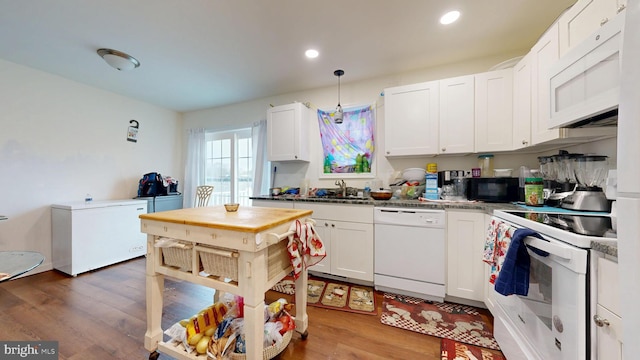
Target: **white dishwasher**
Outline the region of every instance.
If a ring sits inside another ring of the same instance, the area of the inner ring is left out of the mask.
[[[398,208],[376,207],[374,213],[375,246],[374,265],[374,283],[377,290],[390,292],[435,301],[443,301],[445,294],[445,223],[446,219],[444,210],[438,210],[411,208]]]

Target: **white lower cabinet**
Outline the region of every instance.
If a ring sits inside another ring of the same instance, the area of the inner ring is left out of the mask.
[[[313,211],[312,217],[316,222],[315,228],[326,247],[327,255],[321,262],[309,268],[310,272],[324,273],[373,283],[374,236],[373,219],[373,206],[352,205],[342,204],[338,205],[332,204],[314,204],[302,202],[296,202],[294,206],[297,209],[307,209]]]
[[[486,226],[484,213],[478,211],[446,210],[447,243],[447,272],[446,291],[447,295],[475,301],[484,302],[485,298],[485,277],[486,271],[485,264],[482,259]]]
[[[52,262],[54,268],[72,276],[119,262],[141,256],[146,254],[147,236],[140,231],[140,222],[139,215],[147,213],[147,200],[115,200],[113,201],[95,201],[87,204],[83,202],[52,205]]]
[[[264,200],[254,200],[256,199],[252,200],[252,206],[260,207],[281,208],[293,209],[293,202],[291,201],[286,201]]]
[[[598,258],[597,293],[597,301],[596,314],[592,320],[596,325],[596,347],[597,359],[622,359],[622,320],[620,315],[620,303],[618,273],[618,263],[605,258]]]

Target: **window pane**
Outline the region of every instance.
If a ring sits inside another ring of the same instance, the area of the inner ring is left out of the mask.
[[[225,139],[223,140],[222,141],[222,152],[221,157],[229,158],[231,155],[231,139]]]
[[[250,156],[251,152],[250,145],[250,139],[242,138],[238,140],[238,156],[241,158]]]

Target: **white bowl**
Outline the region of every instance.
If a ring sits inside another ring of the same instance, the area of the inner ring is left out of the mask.
[[[494,177],[511,177],[512,173],[512,169],[494,169]]]
[[[416,181],[420,182],[425,180],[426,170],[425,170],[421,168],[408,168],[403,170],[402,176],[404,180],[409,181]]]

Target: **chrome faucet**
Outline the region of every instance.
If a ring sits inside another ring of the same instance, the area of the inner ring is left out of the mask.
[[[346,185],[345,181],[341,179],[341,180],[335,182],[335,185],[339,186],[341,191],[342,197],[346,197]]]

